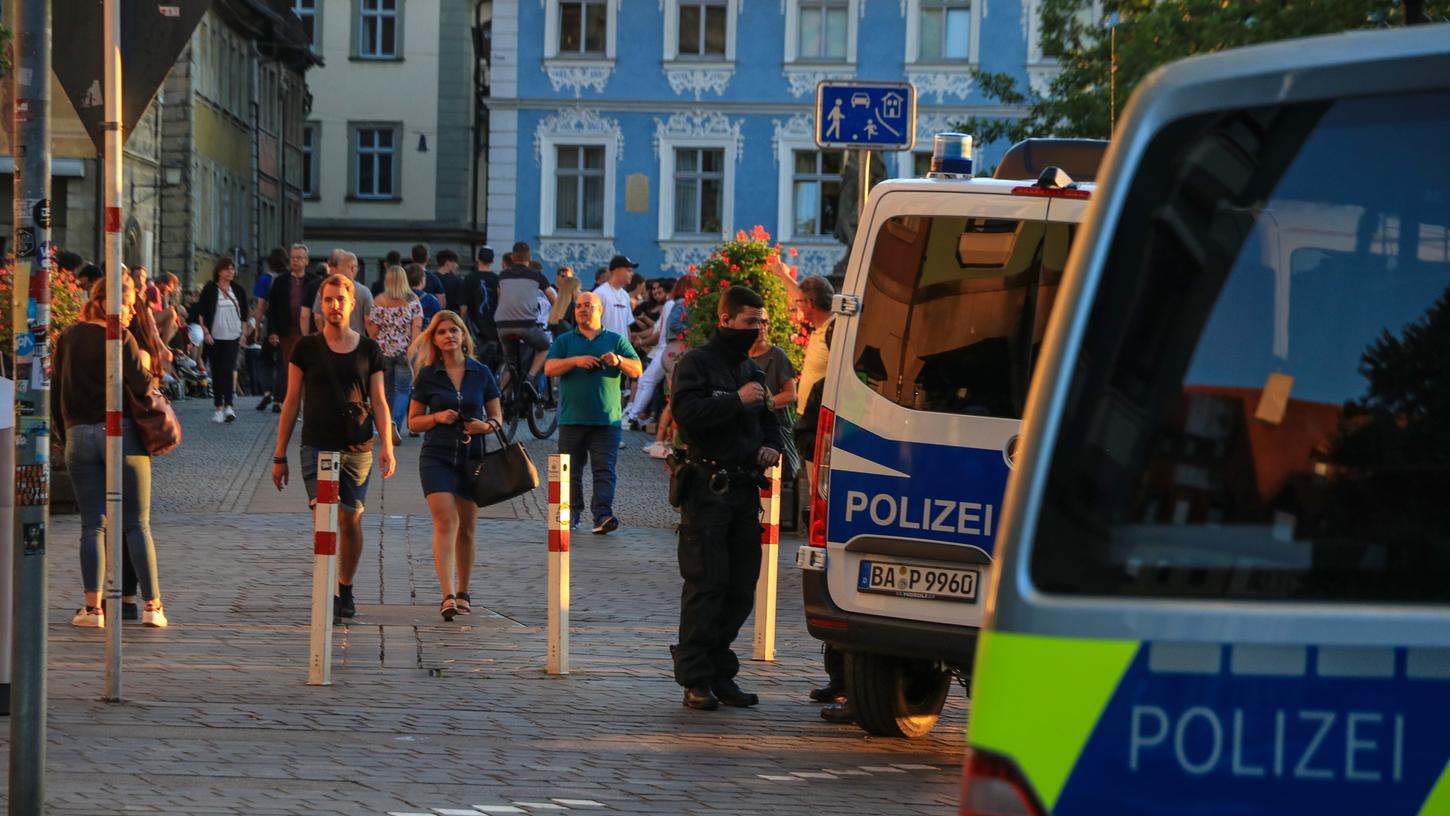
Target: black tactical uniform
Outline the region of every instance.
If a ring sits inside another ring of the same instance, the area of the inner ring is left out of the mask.
[[[673,647],[675,681],[684,687],[717,686],[724,681],[731,690],[740,662],[730,647],[751,610],[760,566],[760,489],[764,477],[756,457],[763,446],[779,451],[783,447],[782,430],[765,404],[745,408],[736,391],[760,376],[758,367],[747,356],[749,346],[734,348],[718,333],[708,344],[688,352],[678,361],[673,377],[671,409],[686,446],[685,461],[677,475],[682,521],[679,534],[678,556],[683,585],[678,646]],[[738,703],[721,693],[722,701],[732,704]]]

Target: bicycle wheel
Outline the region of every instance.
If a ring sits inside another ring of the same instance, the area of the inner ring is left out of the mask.
[[[519,386],[518,369],[511,363],[507,363],[504,367],[499,379],[502,384],[500,400],[503,420],[501,432],[506,442],[512,443],[516,434],[523,407],[523,399]]]
[[[548,439],[558,427],[558,388],[557,377],[542,377],[543,386],[538,400],[527,401],[526,408],[528,425],[534,436],[539,439]]]

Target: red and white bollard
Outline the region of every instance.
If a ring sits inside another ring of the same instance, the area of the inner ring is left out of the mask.
[[[333,601],[337,579],[338,516],[340,456],[338,452],[320,451],[317,472],[317,498],[314,508],[314,569],[312,591],[311,630],[307,685],[330,685],[333,621],[334,614]]]
[[[547,672],[551,674],[569,674],[569,654],[570,558],[569,554],[570,532],[570,456],[566,454],[549,455],[548,470],[548,579],[547,640]]]
[[[756,589],[755,608],[754,646],[753,659],[760,661],[775,661],[775,634],[777,587],[781,470],[778,463],[766,472],[771,484],[760,491],[761,503],[761,567]]]

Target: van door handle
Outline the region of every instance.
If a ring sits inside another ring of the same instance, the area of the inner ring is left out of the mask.
[[[834,294],[832,300],[832,312],[836,314],[847,315],[854,315],[859,313],[860,309],[860,299],[858,296],[846,294]]]

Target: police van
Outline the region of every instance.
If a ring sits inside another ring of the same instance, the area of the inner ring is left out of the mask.
[[[1206,56],[1175,64],[1147,79],[1125,113],[1058,297],[1026,412],[1021,449],[1003,507],[996,511],[997,565],[983,599],[988,618],[976,653],[962,814],[1450,813],[1450,24],[1309,39]]]
[[[1092,192],[1055,166],[1028,180],[972,178],[970,136],[943,133],[936,138],[931,177],[884,182],[873,189],[854,242],[836,313],[819,417],[808,542],[800,551],[808,631],[846,654],[847,691],[862,727],[873,734],[917,737],[935,724],[954,675],[967,677],[983,612],[983,588],[993,569],[993,544],[1001,519],[1001,495],[1012,467],[1028,385],[1077,226]]]

